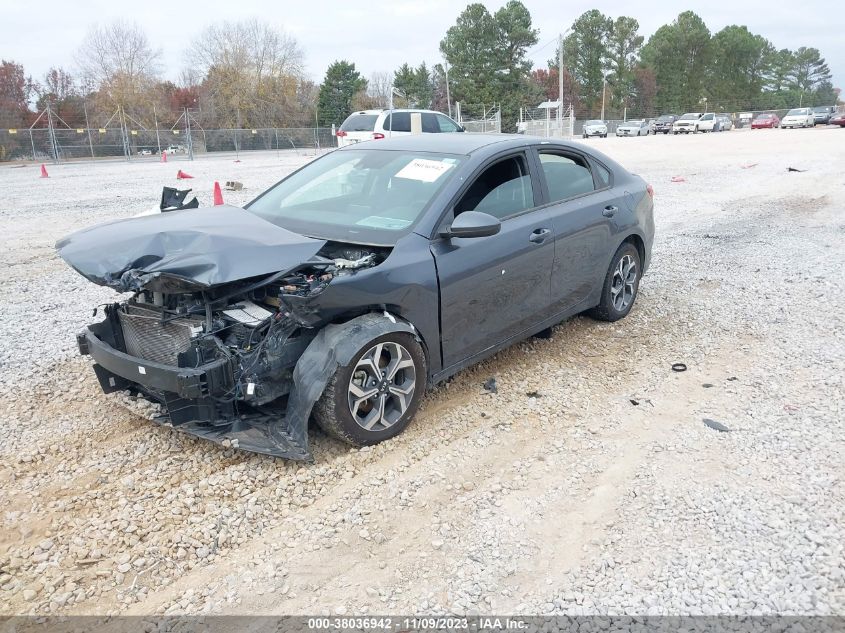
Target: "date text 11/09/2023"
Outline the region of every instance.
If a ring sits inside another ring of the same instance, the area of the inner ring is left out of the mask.
[[[463,617],[395,617],[359,616],[361,617],[321,617],[309,618],[307,624],[309,630],[316,631],[359,630],[382,631],[440,631],[465,630],[482,632],[491,631],[523,630],[528,627],[528,623],[521,619],[508,617],[480,616],[471,618]]]

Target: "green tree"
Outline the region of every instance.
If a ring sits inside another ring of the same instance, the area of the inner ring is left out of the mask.
[[[761,107],[761,97],[769,71],[769,64],[774,48],[763,36],[753,34],[744,26],[730,25],[715,34],[712,39],[712,58],[708,81],[709,96],[714,105],[721,105],[722,109],[734,111]]]
[[[671,24],[662,26],[653,34],[642,50],[643,63],[654,71],[657,86],[656,105],[661,112],[682,112],[699,108],[703,98],[706,74],[709,64],[711,52],[710,41],[710,31],[700,17],[692,11],[687,11],[680,14]]]
[[[470,4],[459,16],[454,26],[450,27],[440,45],[441,52],[449,65],[450,86],[453,100],[478,105],[500,104],[504,129],[513,129],[518,108],[531,92],[531,83],[529,77],[531,62],[527,58],[528,49],[537,42],[537,30],[533,28],[530,13],[519,0],[511,0],[493,15],[480,3]]]
[[[611,100],[612,104],[618,107],[630,106],[636,91],[636,77],[635,72],[638,66],[640,51],[643,45],[644,37],[638,34],[639,24],[637,20],[631,17],[621,16],[611,23],[607,46],[608,51],[607,58],[609,75],[608,79],[613,87]]]
[[[792,87],[803,94],[811,92],[822,83],[831,79],[830,70],[824,58],[822,58],[817,48],[800,47],[794,54],[792,68],[788,78]]]
[[[405,95],[408,103],[400,104],[411,107],[430,108],[433,95],[433,88],[432,75],[424,61],[416,69],[405,63],[394,72],[393,87]],[[396,97],[394,97],[395,105],[399,105]]]
[[[325,78],[320,87],[318,98],[318,119],[321,125],[340,124],[353,111],[353,100],[357,93],[366,90],[367,82],[355,68],[355,64],[342,60],[333,63],[328,67]]]
[[[569,70],[580,87],[580,101],[585,116],[596,116],[599,112],[603,85],[609,56],[608,43],[613,26],[613,21],[598,10],[594,9],[584,13],[576,19],[572,26],[572,32],[564,41],[564,66]],[[552,66],[558,67],[555,61]]]

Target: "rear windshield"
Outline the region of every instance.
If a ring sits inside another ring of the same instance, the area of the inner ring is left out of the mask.
[[[345,120],[340,129],[349,132],[368,131],[370,132],[374,130],[375,125],[378,115],[374,114],[352,114]]]

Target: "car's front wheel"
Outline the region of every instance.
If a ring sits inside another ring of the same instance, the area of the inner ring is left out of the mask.
[[[363,346],[353,357],[349,364],[338,368],[314,408],[314,418],[325,432],[345,442],[358,446],[373,445],[397,435],[407,427],[419,406],[425,390],[427,374],[425,356],[420,344],[410,333],[394,332],[375,338]]]
[[[636,247],[629,242],[625,242],[619,248],[614,255],[603,284],[600,303],[587,312],[590,316],[599,320],[613,322],[625,317],[631,311],[637,295],[642,272],[640,256]]]

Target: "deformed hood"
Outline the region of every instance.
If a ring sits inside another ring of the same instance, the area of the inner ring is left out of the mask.
[[[59,256],[90,281],[124,292],[145,289],[153,291],[196,291],[253,277],[291,270],[309,261],[325,245],[325,241],[305,237],[277,226],[241,208],[230,206],[216,206],[207,208],[176,211],[115,221],[80,230],[58,241],[56,247]]]

